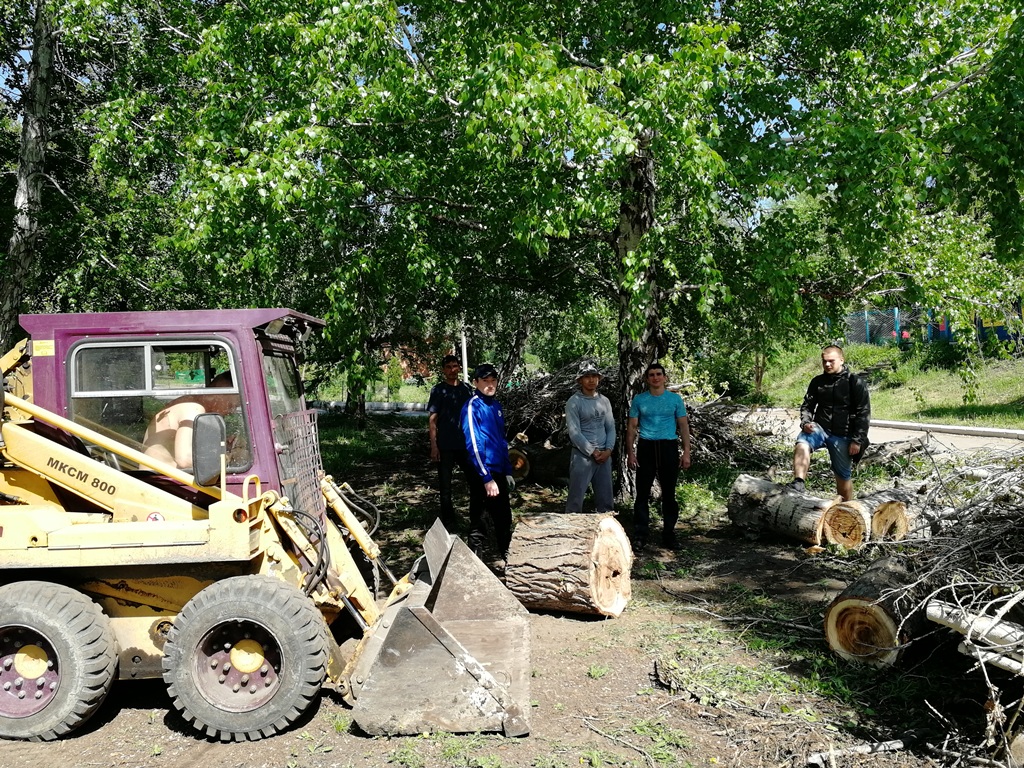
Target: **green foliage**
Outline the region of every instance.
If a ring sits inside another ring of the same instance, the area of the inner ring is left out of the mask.
[[[632,726],[632,731],[636,734],[648,737],[653,744],[648,750],[655,761],[664,764],[675,764],[678,759],[678,753],[692,747],[692,740],[683,732],[666,724],[658,719],[640,720]]]
[[[388,764],[400,766],[400,768],[425,768],[427,761],[414,745],[406,745],[392,751],[388,756],[387,760]]]
[[[395,450],[395,440],[403,440],[403,430],[416,429],[426,433],[426,416],[418,417],[391,415],[375,415],[361,424],[353,416],[345,414],[329,414],[319,418],[319,431],[323,463],[326,471],[339,477],[344,477],[343,468],[371,462],[389,459]]]
[[[385,374],[385,379],[389,401],[393,401],[396,397],[404,382],[404,373],[400,358],[396,353],[389,357]]]
[[[546,371],[555,371],[582,357],[587,357],[602,365],[614,365],[617,361],[617,343],[615,319],[606,302],[595,300],[570,307],[549,316],[541,321],[530,338],[529,347],[537,356],[541,365]]]
[[[924,345],[918,350],[922,358],[921,366],[922,370],[956,370],[963,366],[968,360],[968,351],[965,346],[945,339],[940,339]]]
[[[347,733],[351,729],[353,721],[347,713],[336,712],[338,713],[332,713],[329,717],[329,722],[332,729],[335,733],[340,734]]]
[[[584,353],[638,368],[655,355],[697,359],[715,383],[728,381],[731,393],[763,399],[762,377],[796,337],[815,334],[820,319],[851,299],[900,293],[907,302],[941,307],[957,328],[966,328],[978,303],[996,315],[1021,293],[1021,43],[1024,25],[1016,11],[977,1],[806,5],[787,0],[743,0],[727,4],[597,2],[581,10],[557,4],[412,3],[263,0],[246,4],[126,3],[75,0],[51,5],[63,31],[62,62],[72,73],[54,99],[55,187],[43,213],[49,238],[36,257],[53,279],[29,294],[34,307],[56,310],[282,304],[323,316],[329,324],[315,356],[347,372],[351,391],[365,392],[389,343],[445,337],[467,325],[474,345],[500,359],[524,322],[537,330],[536,353],[547,366]],[[30,38],[30,4],[7,1],[12,13],[2,59],[13,73],[25,67],[19,49]],[[13,133],[6,131],[0,150],[6,168],[14,157]],[[7,99],[3,125],[17,126],[20,106]]]
[[[844,354],[847,365],[856,373],[877,367],[895,367],[908,358],[907,354],[897,346],[868,344],[849,344],[844,349]],[[818,355],[820,360],[820,349]]]

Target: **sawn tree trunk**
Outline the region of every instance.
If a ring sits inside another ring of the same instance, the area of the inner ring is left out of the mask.
[[[883,558],[871,564],[864,573],[835,598],[826,611],[824,626],[825,636],[830,648],[844,659],[876,666],[889,666],[895,663],[920,622],[921,616],[914,597],[906,588],[911,579],[905,567],[896,558]]]
[[[631,598],[630,574],[633,556],[626,533],[614,517],[589,514],[546,514],[524,518],[516,526],[509,549],[505,575],[506,585],[526,608],[619,616]]]

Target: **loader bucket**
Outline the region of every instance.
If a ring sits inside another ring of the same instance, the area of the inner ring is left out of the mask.
[[[529,732],[528,719],[530,668],[529,618],[527,611],[461,540],[448,533],[438,520],[425,535],[425,555],[414,568],[412,589],[386,606],[381,616],[364,638],[349,665],[348,692],[356,724],[369,735],[407,735],[438,731],[453,732],[500,731],[509,736],[523,736]]]

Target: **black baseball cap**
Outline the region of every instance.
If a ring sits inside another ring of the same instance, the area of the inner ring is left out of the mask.
[[[479,365],[478,365],[474,371],[472,378],[475,380],[490,377],[498,378],[498,371],[491,363],[484,363]]]

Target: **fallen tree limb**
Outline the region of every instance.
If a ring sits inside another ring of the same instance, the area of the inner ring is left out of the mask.
[[[808,756],[806,764],[810,766],[817,766],[821,768],[828,768],[834,764],[834,758],[843,756],[871,754],[900,751],[906,748],[907,744],[902,740],[892,740],[890,741],[859,745],[837,749],[831,748],[825,752],[819,752]]]

